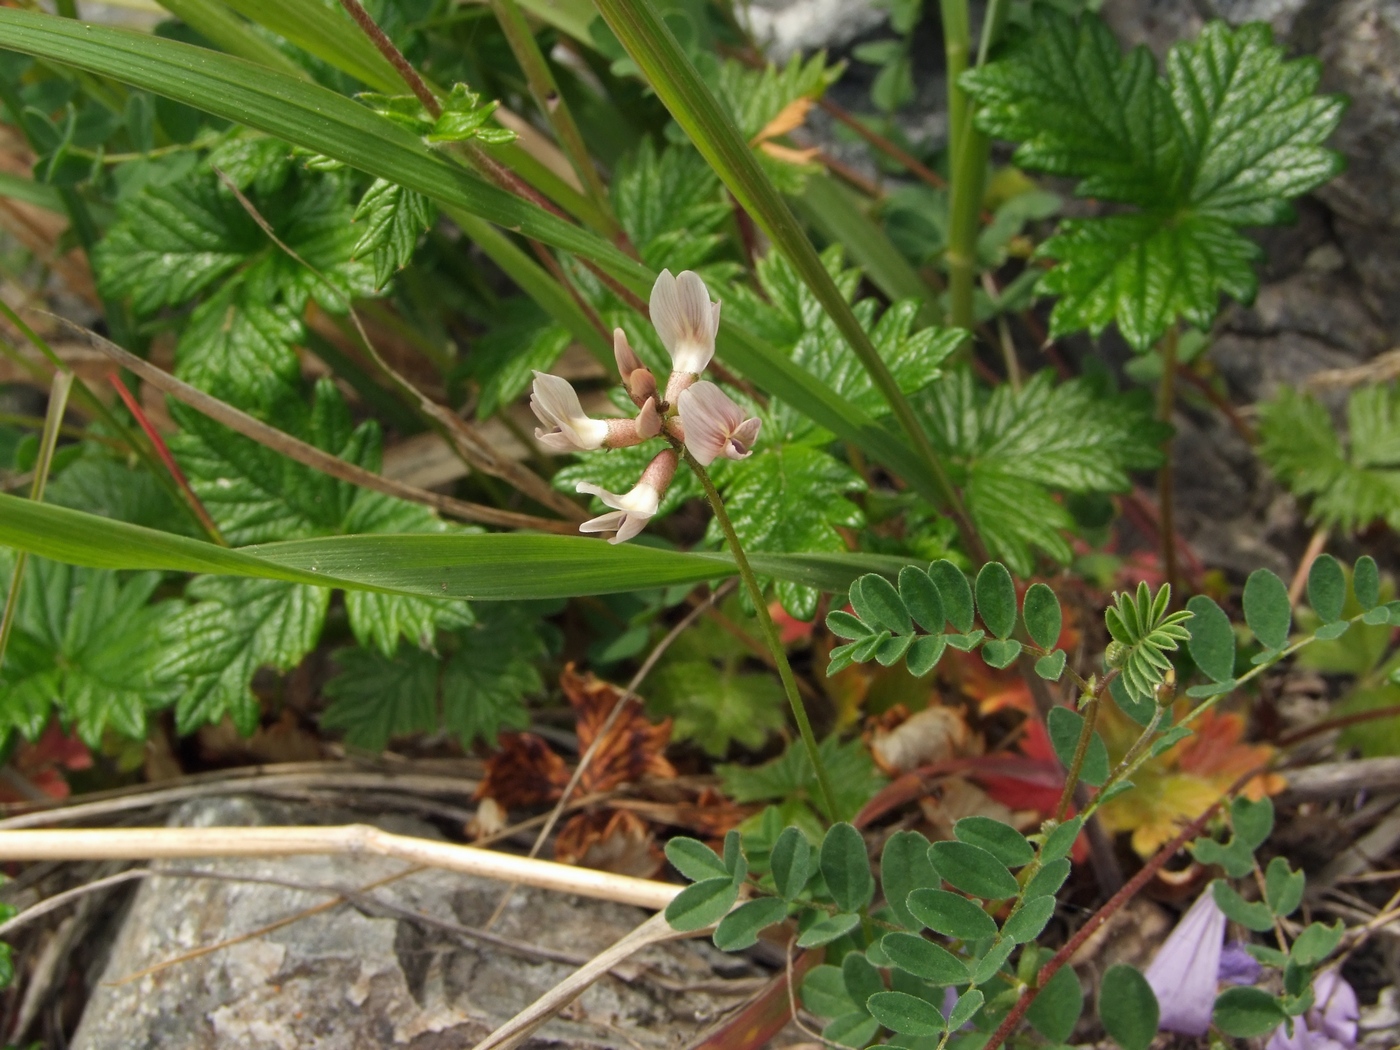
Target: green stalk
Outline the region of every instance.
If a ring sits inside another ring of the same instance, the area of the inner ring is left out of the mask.
[[[525,75],[535,102],[554,130],[560,145],[580,179],[588,195],[605,215],[612,228],[603,231],[614,237],[622,231],[608,209],[606,188],[590,156],[579,129],[529,25],[516,0],[491,0],[492,10]]]
[[[704,467],[683,447],[681,453],[686,463],[701,483],[734,558],[736,566],[752,600],[764,639],[774,660],[802,740],[813,768],[825,810],[834,820],[844,817],[836,808],[835,799],[811,724],[797,688],[797,683],[778,632],[766,605],[762,590],[745,554],[719,493]]]
[[[30,499],[37,502],[42,500],[74,377],[71,372],[59,371],[54,374],[51,386],[49,402],[33,477]],[[4,657],[17,615],[18,599],[28,561],[28,553],[21,551],[16,557],[3,614],[0,618],[0,666],[3,666]]]
[[[940,501],[949,509],[970,552],[983,561],[986,553],[958,494],[931,443],[889,369],[838,288],[783,197],[761,169],[749,145],[697,72],[692,62],[650,0],[596,0],[599,11],[664,104],[740,204],[795,268],[860,360],[935,481]]]

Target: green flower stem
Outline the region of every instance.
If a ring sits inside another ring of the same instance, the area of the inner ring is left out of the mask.
[[[1057,823],[1063,822],[1081,776],[1083,767],[1093,735],[1100,705],[1100,694],[1096,692],[1091,697],[1084,710],[1081,732],[1067,773],[1063,791],[1055,811],[1054,818]]]
[[[775,625],[766,605],[762,590],[746,556],[718,491],[704,467],[683,447],[681,453],[687,465],[699,480],[734,557],[736,565],[748,591],[765,640],[774,660],[802,740],[813,768],[824,807],[833,820],[842,818],[835,805],[835,799],[810,721],[798,691],[797,683]]]
[[[1173,593],[1179,593],[1178,580],[1179,572],[1174,521],[1173,450],[1173,436],[1169,433],[1162,443],[1163,462],[1157,473],[1161,554],[1166,581],[1173,589]],[[1175,379],[1179,338],[1179,329],[1173,324],[1160,341],[1158,349],[1161,356],[1163,372],[1159,383],[1157,412],[1158,420],[1170,428],[1175,400]]]
[[[929,438],[885,362],[828,271],[788,205],[756,160],[748,143],[699,74],[691,60],[657,12],[654,0],[596,0],[596,8],[642,71],[652,88],[738,202],[793,266],[852,349],[889,406],[899,426],[934,483],[939,502],[948,509],[957,524],[966,550],[979,562],[987,560],[984,547],[956,489]]]
[[[52,464],[54,454],[74,377],[71,371],[56,371],[52,379],[49,402],[32,481],[30,499],[37,502],[42,500]],[[19,595],[28,561],[28,553],[22,551],[17,554],[10,581],[5,606],[0,621],[0,666],[2,666],[10,635],[17,617]]]
[[[606,219],[609,227],[604,231],[615,238],[622,230],[608,208],[606,189],[590,156],[579,129],[529,25],[516,0],[491,0],[492,11],[526,77],[532,95],[541,112],[550,123],[562,148],[579,177],[586,192]]]

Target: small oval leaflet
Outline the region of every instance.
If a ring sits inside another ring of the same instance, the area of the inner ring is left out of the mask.
[[[961,633],[965,634],[972,629],[974,618],[973,596],[971,587],[961,569],[945,558],[931,564],[928,573],[942,596],[947,620]]]
[[[1057,756],[1067,769],[1071,767],[1084,724],[1084,717],[1077,712],[1065,707],[1055,707],[1050,711],[1047,724],[1052,744]],[[1110,770],[1109,756],[1103,740],[1095,729],[1090,737],[1080,773],[1080,779],[1091,786],[1100,786],[1107,780]]]
[[[1058,892],[1070,873],[1071,867],[1069,860],[1061,858],[1043,864],[1041,868],[1027,884],[1025,890],[1025,895],[1028,899],[1044,895],[1052,895]]]
[[[1353,573],[1353,592],[1363,611],[1368,611],[1379,603],[1379,574],[1377,564],[1372,556],[1366,555],[1356,561]]]
[[[1068,856],[1082,828],[1083,822],[1081,817],[1073,817],[1062,823],[1049,832],[1041,852],[1042,863],[1048,863]]]
[[[1215,682],[1229,682],[1234,675],[1236,644],[1233,630],[1227,615],[1211,598],[1198,594],[1189,600],[1186,609],[1194,615],[1187,625],[1190,635],[1188,648],[1199,669]]]
[[[887,991],[872,996],[868,1002],[867,1007],[872,1016],[883,1026],[901,1035],[918,1036],[937,1036],[943,1033],[945,1026],[944,1017],[933,1004],[903,992]]]
[[[849,952],[842,961],[842,975],[847,993],[856,1004],[863,1008],[870,996],[886,989],[879,971],[859,952]]]
[[[898,831],[887,840],[883,849],[880,867],[882,887],[886,901],[900,923],[908,929],[918,929],[921,923],[908,909],[907,899],[914,890],[925,888],[936,888],[939,884],[939,877],[928,857],[929,842],[922,834],[912,831]]]
[[[741,904],[721,920],[713,935],[713,942],[721,951],[732,952],[743,950],[755,944],[762,929],[782,921],[786,915],[786,905],[784,901],[771,897],[763,897]]]
[[[1155,994],[1142,973],[1130,965],[1118,964],[1108,969],[1102,979],[1099,998],[1100,1018],[1108,1034],[1125,1050],[1147,1050],[1157,1032],[1160,1010]]]
[[[994,936],[997,931],[997,924],[985,911],[974,902],[958,894],[938,889],[923,889],[912,892],[908,899],[908,907],[913,916],[926,927],[944,935],[966,941],[972,941]]]
[[[811,860],[811,847],[804,833],[796,827],[790,826],[783,830],[775,842],[770,855],[770,868],[777,890],[784,900],[791,901],[801,893],[812,873]]]
[[[856,1048],[865,1047],[870,1043],[879,1029],[879,1024],[864,1008],[841,1015],[836,1018],[823,1028],[821,1034],[824,1039],[841,1046]]]
[[[984,564],[976,579],[976,594],[977,610],[988,630],[999,640],[1007,639],[1015,629],[1017,617],[1017,608],[1015,587],[1009,572],[1003,564],[994,561]]]
[[[669,862],[685,877],[693,882],[697,882],[710,878],[729,875],[722,859],[708,846],[693,838],[677,836],[666,843],[664,852]]]
[[[892,962],[901,969],[939,986],[967,983],[969,977],[967,966],[949,951],[916,934],[895,932],[886,935],[882,941],[883,950]]]
[[[1053,895],[1044,895],[1026,901],[1019,912],[1006,921],[1003,930],[1003,935],[1018,944],[1031,941],[1038,937],[1055,912],[1057,902]]]
[[[1035,643],[1043,649],[1053,649],[1058,641],[1062,626],[1062,611],[1058,598],[1050,587],[1043,583],[1035,583],[1027,591],[1023,600],[1022,616],[1028,632]]]
[[[893,585],[885,578],[876,574],[868,574],[856,580],[851,586],[849,595],[852,606],[859,617],[872,626],[888,630],[895,634],[907,634],[911,632],[913,625],[908,612]]]
[[[980,989],[972,988],[964,992],[959,998],[949,1016],[948,1021],[949,1027],[955,1030],[960,1028],[972,1019],[984,1003],[984,994]]]
[[[1330,554],[1323,553],[1318,556],[1310,567],[1307,587],[1309,604],[1324,623],[1333,623],[1341,619],[1346,597],[1346,578],[1340,563]]]
[[[864,841],[859,832],[850,823],[840,822],[831,827],[824,838],[820,852],[820,869],[828,890],[838,907],[847,912],[854,912],[870,903],[874,892],[874,885]]]
[[[849,996],[842,969],[825,963],[813,969],[802,983],[801,998],[803,1005],[814,1014],[821,1017],[836,1017],[846,1013],[858,1005]]]
[[[842,936],[860,924],[860,915],[853,913],[839,913],[820,920],[804,931],[799,937],[796,943],[798,947],[805,948],[815,947],[826,944]]]
[[[1029,863],[1034,857],[1034,850],[1022,834],[1007,824],[985,816],[969,816],[956,821],[953,829],[954,835],[959,841],[979,846],[991,853],[1009,868],[1017,868]]]
[[[957,841],[935,842],[930,849],[930,860],[946,882],[969,894],[988,900],[1007,899],[1016,895],[1020,887],[1004,864],[985,849],[971,844]]]
[[[1071,967],[1063,965],[1042,987],[1040,992],[1026,1013],[1026,1019],[1033,1028],[1053,1043],[1064,1043],[1069,1039],[1083,1010],[1083,993],[1078,979]]]
[[[1240,1038],[1249,1038],[1261,1036],[1274,1030],[1285,1020],[1287,1016],[1278,1000],[1261,989],[1246,986],[1227,989],[1217,998],[1214,1006],[1213,1021],[1225,1034]]]
[[[690,931],[702,929],[720,921],[730,909],[737,897],[739,888],[731,876],[727,875],[704,879],[685,888],[668,904],[665,913],[668,922],[676,931]]]
[[[1286,647],[1292,618],[1291,607],[1286,586],[1278,576],[1266,569],[1256,569],[1247,579],[1243,593],[1243,606],[1247,625],[1265,647],[1275,651]]]
[[[932,671],[941,658],[946,648],[948,636],[943,634],[931,634],[915,638],[907,652],[906,665],[909,673],[917,678],[922,677]]]
[[[929,634],[942,635],[947,622],[942,595],[937,586],[925,572],[913,566],[908,566],[901,570],[899,577],[899,595],[914,621]]]

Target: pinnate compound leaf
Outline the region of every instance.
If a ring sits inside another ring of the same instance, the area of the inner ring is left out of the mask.
[[[901,1035],[920,1037],[940,1036],[945,1029],[945,1018],[933,1004],[904,992],[888,991],[872,996],[867,1005],[872,1016],[883,1026]]]
[[[664,851],[668,861],[685,877],[693,882],[730,875],[722,859],[708,846],[698,840],[680,835],[667,841]]]
[[[873,896],[874,884],[864,841],[859,832],[850,823],[838,822],[828,830],[820,848],[820,869],[831,897],[842,911],[854,912],[869,904]]]
[[[988,900],[1007,899],[1016,896],[1020,887],[1005,865],[992,854],[979,846],[957,841],[934,842],[930,850],[930,858],[935,868],[945,881],[966,893]]]
[[[989,133],[1022,142],[1014,157],[1019,165],[1079,179],[1079,194],[1134,205],[1141,210],[1067,222],[1040,250],[1059,264],[1041,280],[1040,290],[1062,295],[1051,316],[1052,334],[1087,328],[1096,335],[1114,320],[1133,347],[1144,351],[1180,318],[1206,329],[1216,314],[1222,292],[1248,302],[1258,285],[1252,266],[1260,254],[1239,228],[1288,221],[1290,199],[1318,186],[1340,170],[1341,157],[1321,145],[1340,120],[1344,102],[1336,96],[1316,96],[1320,68],[1314,60],[1287,60],[1262,23],[1231,29],[1222,22],[1208,24],[1196,41],[1176,43],[1168,56],[1166,75],[1160,77],[1145,47],[1124,56],[1103,22],[1091,15],[1075,21],[1052,11],[1041,11],[1033,34],[1016,54],[977,69],[965,82],[981,104],[977,121]]]
[[[1272,1031],[1285,1021],[1287,1016],[1278,999],[1259,988],[1249,987],[1237,987],[1228,989],[1217,997],[1212,1018],[1215,1025],[1226,1034],[1237,1038],[1250,1038],[1264,1035]]]
[[[1067,769],[1071,767],[1084,725],[1084,718],[1079,713],[1063,707],[1054,707],[1047,718],[1047,726],[1056,755]],[[1090,738],[1081,769],[1080,779],[1092,786],[1098,786],[1104,783],[1110,773],[1110,763],[1107,749],[1096,729]]]
[[[1029,863],[1034,857],[1034,852],[1030,844],[1021,833],[1007,824],[989,817],[981,816],[970,816],[959,819],[953,826],[954,836],[960,841],[979,846],[991,853],[1009,868],[1017,868]]]
[[[996,922],[975,902],[958,894],[939,889],[917,889],[908,896],[908,907],[913,917],[925,926],[946,936],[968,941],[994,936],[997,930]]]
[[[1267,569],[1257,569],[1248,577],[1243,593],[1243,609],[1248,626],[1263,645],[1270,650],[1280,650],[1287,645],[1292,613],[1287,587],[1279,577]]]
[[[739,888],[729,874],[718,877],[709,878],[694,883],[682,890],[668,905],[665,911],[667,921],[676,931],[688,931],[699,930],[719,922],[731,908],[737,898]]]
[[[1158,1002],[1152,988],[1139,970],[1127,964],[1117,964],[1108,969],[1102,979],[1099,997],[1099,1009],[1100,1019],[1109,1035],[1125,1050],[1147,1050],[1156,1035],[1160,1013]]]
[[[967,966],[960,960],[945,949],[914,933],[894,932],[886,935],[881,942],[883,950],[894,965],[937,986],[944,986],[966,983],[969,978]]]
[[[1068,1041],[1082,1013],[1084,1001],[1082,988],[1076,975],[1071,967],[1061,966],[1041,988],[1039,993],[1026,1012],[1026,1020],[1034,1029],[1053,1043],[1061,1044]]]
[[[338,652],[334,659],[340,672],[326,684],[324,692],[333,701],[322,714],[320,723],[323,728],[341,728],[346,730],[344,741],[351,746],[377,752],[383,750],[393,737],[435,730],[438,722],[437,703],[438,678],[441,661],[435,654],[412,647],[404,647],[391,657],[376,649],[350,648]]]
[[[1188,648],[1196,664],[1209,678],[1218,683],[1232,681],[1234,676],[1236,642],[1233,630],[1228,617],[1212,599],[1203,595],[1195,595],[1187,604],[1187,609],[1193,614],[1189,624],[1190,637]]]
[[[805,835],[798,827],[786,827],[774,843],[770,857],[770,868],[777,890],[784,900],[792,901],[801,893],[812,873],[811,847]]]
[[[764,897],[742,903],[721,920],[713,935],[714,945],[722,951],[733,952],[746,949],[757,943],[759,933],[764,929],[783,920],[787,910],[785,902],[777,898]]]
[[[1307,587],[1309,604],[1325,625],[1335,623],[1341,619],[1346,597],[1346,579],[1340,563],[1332,555],[1324,553],[1316,558],[1310,568]]]
[[[998,562],[989,562],[982,567],[977,577],[975,590],[978,613],[991,634],[1000,641],[1008,638],[1015,628],[1017,617],[1017,603],[1014,583],[1006,566]]]
[[[939,877],[928,857],[929,842],[921,833],[906,830],[897,832],[887,840],[882,853],[880,867],[882,888],[886,901],[900,923],[908,929],[919,929],[921,921],[911,913],[908,904],[909,895],[916,890],[938,887]]]
[[[1050,587],[1043,583],[1034,583],[1027,591],[1023,600],[1022,616],[1028,632],[1035,643],[1043,649],[1053,649],[1059,638],[1062,626],[1062,611],[1058,598]]]

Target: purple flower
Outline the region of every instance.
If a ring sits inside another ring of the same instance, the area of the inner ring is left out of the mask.
[[[1254,985],[1262,975],[1262,965],[1247,951],[1243,942],[1231,942],[1224,947],[1219,965],[1218,978],[1220,982],[1235,985]]]
[[[1355,991],[1334,967],[1317,975],[1313,980],[1314,1005],[1305,1015],[1293,1019],[1293,1034],[1288,1036],[1286,1024],[1275,1029],[1264,1050],[1351,1050],[1357,1045],[1359,1005]]]
[[[1159,1029],[1199,1037],[1207,1033],[1210,1026],[1221,966],[1222,948],[1227,919],[1215,902],[1212,888],[1208,886],[1168,937],[1144,973],[1156,996],[1160,1007]]]

